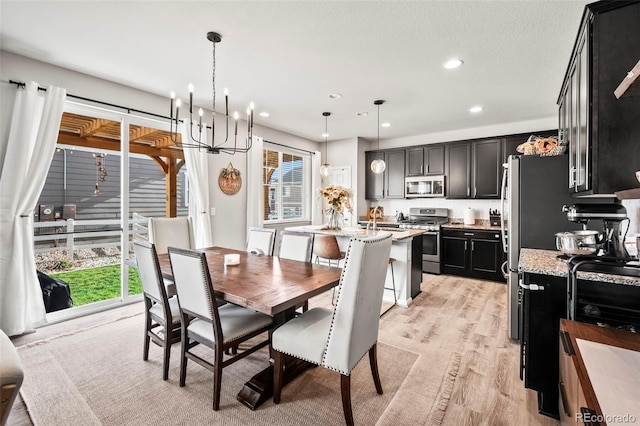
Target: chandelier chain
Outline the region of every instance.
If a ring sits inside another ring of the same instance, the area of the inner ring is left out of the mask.
[[[212,62],[212,106],[213,116],[215,117],[216,95],[215,79],[216,73],[216,42],[213,42],[212,57],[213,55]]]

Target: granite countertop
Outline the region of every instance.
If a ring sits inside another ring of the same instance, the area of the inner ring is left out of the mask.
[[[518,269],[520,272],[531,273],[564,277],[568,277],[568,267],[566,263],[556,258],[560,252],[551,250],[545,250],[525,248],[521,249]],[[598,281],[619,284],[640,286],[640,278],[636,277],[597,273],[593,272],[586,272],[578,271],[577,278],[592,281]]]
[[[387,232],[391,234],[393,241],[397,241],[411,239],[416,236],[423,234],[425,230],[409,229],[397,230],[383,229],[379,229],[375,231],[352,227],[346,227],[340,230],[330,230],[325,228],[321,225],[308,225],[304,226],[287,227],[286,230],[305,232],[312,232],[318,234],[333,235],[343,237],[359,237],[375,235],[379,232]]]
[[[500,226],[491,226],[488,220],[478,220],[472,225],[466,225],[462,222],[453,222],[451,221],[441,225],[442,228],[451,229],[474,229],[479,230],[498,231],[502,230]]]

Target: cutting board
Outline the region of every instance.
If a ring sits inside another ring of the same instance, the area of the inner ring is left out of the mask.
[[[378,207],[377,211],[376,212],[376,220],[382,220],[383,216],[383,207]],[[376,207],[369,207],[368,212],[368,216],[369,220],[373,220],[373,212]]]

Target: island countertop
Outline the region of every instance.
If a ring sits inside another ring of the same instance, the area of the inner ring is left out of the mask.
[[[340,230],[331,230],[327,229],[321,225],[302,225],[304,226],[286,227],[287,230],[303,232],[310,232],[318,234],[332,235],[344,237],[359,237],[375,235],[379,232],[387,232],[391,234],[393,241],[408,240],[425,232],[424,230],[412,229],[404,229],[400,230],[387,228],[374,231],[353,227],[346,227]]]
[[[566,263],[556,258],[559,254],[559,251],[522,248],[520,252],[518,270],[521,272],[564,277],[568,277],[569,271]],[[578,271],[577,277],[584,280],[605,282],[609,283],[640,286],[640,278],[635,277],[582,271]]]

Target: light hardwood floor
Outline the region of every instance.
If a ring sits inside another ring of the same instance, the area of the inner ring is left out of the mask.
[[[443,425],[559,425],[557,421],[537,413],[537,401],[535,392],[525,389],[519,378],[519,345],[507,338],[506,284],[442,275],[423,274],[422,293],[417,296],[410,308],[394,307],[382,316],[380,324],[380,333],[414,341],[461,354],[461,364],[443,420]],[[32,334],[13,339],[17,346],[69,331],[73,331],[109,320],[109,316],[120,316],[142,311],[142,304],[135,304],[114,310],[45,327]],[[32,425],[23,403],[19,400],[12,413],[8,425]],[[331,298],[331,291],[310,300],[310,306],[329,306]],[[424,407],[406,407],[412,410],[419,410]]]

